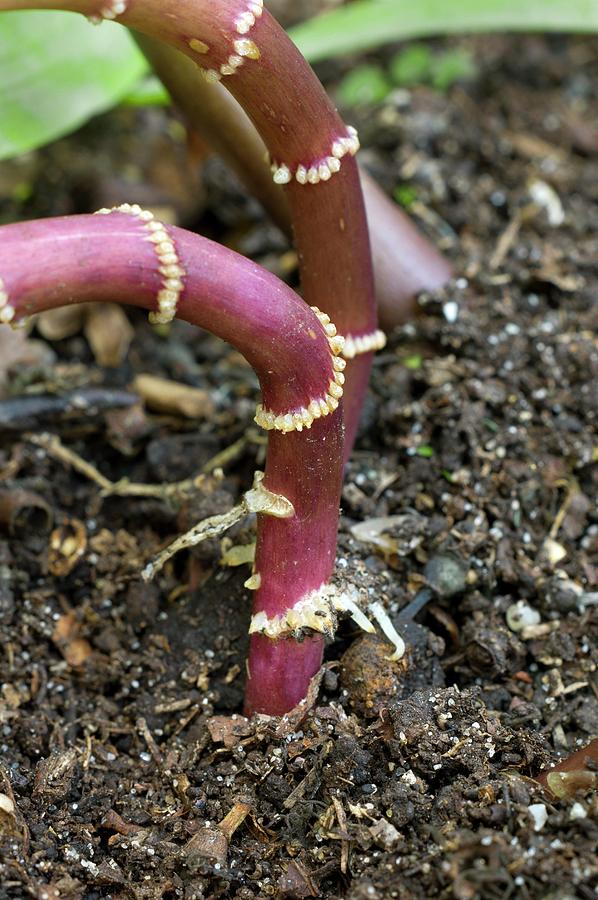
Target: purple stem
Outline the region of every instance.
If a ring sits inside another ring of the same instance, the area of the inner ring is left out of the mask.
[[[247,115],[233,96],[218,83],[208,83],[191,60],[175,49],[147,35],[134,34],[136,41],[190,126],[222,156],[279,227],[289,236],[292,231],[289,205],[281,187],[275,184],[266,161],[267,153],[265,145]],[[420,232],[402,209],[388,198],[373,178],[361,169],[360,175],[366,210],[372,251],[377,304],[382,325],[388,330],[407,321],[416,313],[416,295],[422,291],[432,291],[442,286],[451,277],[451,268],[448,262]]]
[[[290,39],[263,7],[263,0],[57,0],[0,0],[0,9],[55,8],[70,10],[94,17],[115,19],[131,28],[162,40],[186,54],[213,79],[222,80],[250,117],[266,145],[277,170],[278,180],[289,174],[286,184],[305,300],[329,314],[343,335],[359,339],[360,349],[347,370],[345,414],[346,433],[345,456],[350,455],[368,382],[372,356],[360,339],[375,335],[377,326],[372,267],[366,219],[357,166],[353,155],[356,145],[317,78]],[[335,149],[340,141],[348,141],[339,170],[316,183],[300,184],[295,175],[299,167],[325,172],[326,161],[335,158]]]
[[[23,317],[68,304],[95,301],[127,303],[156,311],[156,298],[161,296],[167,282],[173,287],[178,279],[170,267],[180,269],[176,315],[227,340],[247,358],[260,379],[264,407],[276,415],[299,414],[315,399],[324,397],[338,377],[330,339],[317,316],[292,290],[256,264],[208,240],[171,226],[163,226],[177,258],[161,264],[156,254],[168,252],[152,241],[147,221],[137,215],[133,212],[42,220],[5,226],[0,229],[0,321],[15,323]],[[254,597],[254,614],[264,610],[269,617],[283,614],[307,594],[327,583],[334,566],[343,450],[342,405],[314,420],[310,427],[286,432],[270,430],[264,486],[293,502],[294,516],[283,519],[259,514],[256,568],[262,582]],[[247,699],[247,710],[283,714],[305,695],[309,681],[321,663],[324,639],[319,634],[299,644],[291,635],[276,641],[255,634],[252,641]]]

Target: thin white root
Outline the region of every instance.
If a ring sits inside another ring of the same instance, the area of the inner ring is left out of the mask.
[[[292,608],[277,616],[269,617],[264,611],[254,614],[250,624],[249,633],[261,633],[274,640],[292,635],[298,638],[306,629],[324,634],[330,638],[334,637],[337,625],[337,613],[347,612],[363,632],[371,634],[376,632],[375,627],[357,602],[358,594],[356,589],[341,591],[333,585],[326,584],[302,597]],[[382,605],[377,601],[366,607],[372,616],[395,649],[389,660],[398,661],[404,656],[406,647],[404,642],[397,632]]]
[[[212,537],[218,537],[251,513],[258,513],[281,518],[293,517],[295,511],[292,503],[283,496],[270,491],[263,485],[264,473],[255,472],[253,486],[243,497],[240,503],[225,513],[207,518],[176,539],[159,553],[147,564],[142,572],[142,578],[147,582],[151,581],[164,566],[176,553],[195,546]]]
[[[367,633],[375,633],[375,627],[370,621],[355,601],[350,598],[347,594],[343,594],[332,600],[335,610],[348,612],[353,620],[361,629]]]
[[[396,630],[388,615],[380,603],[377,601],[369,605],[369,609],[375,619],[378,623],[381,629],[390,642],[395,647],[395,651],[388,659],[392,661],[400,660],[404,656],[406,648],[405,643]]]

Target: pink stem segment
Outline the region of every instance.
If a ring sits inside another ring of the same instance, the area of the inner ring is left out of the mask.
[[[353,338],[357,353],[348,369],[345,412],[346,433],[345,456],[349,454],[356,432],[377,339],[377,320],[368,231],[355,155],[358,145],[356,134],[341,121],[324,89],[293,43],[264,8],[262,0],[0,0],[0,9],[63,8],[93,17],[115,19],[134,29],[164,41],[187,55],[200,67],[210,81],[222,81],[246,111],[264,141],[273,162],[275,180],[286,186],[300,266],[304,297],[309,305],[318,307],[330,315],[343,335]]]
[[[305,596],[328,582],[334,566],[342,466],[343,432],[339,392],[343,379],[332,330],[289,288],[255,264],[222,247],[179,228],[160,225],[136,206],[125,212],[35,221],[0,228],[0,322],[13,324],[25,316],[76,302],[111,301],[144,307],[160,317],[176,315],[227,340],[247,358],[260,378],[264,408],[275,421],[269,432],[265,487],[292,502],[295,514],[287,518],[258,515],[258,543],[255,568],[262,581],[254,598],[254,613],[264,612],[268,617],[283,615]],[[289,634],[277,640],[254,634],[249,662],[248,709],[275,714],[287,712],[304,694],[321,661],[324,640],[320,634],[299,643]]]
[[[274,182],[268,165],[266,147],[247,115],[231,94],[219,82],[208,83],[191,60],[178,51],[162,42],[144,35],[133,34],[141,49],[190,126],[214,148],[223,158],[282,230],[290,236],[292,229],[289,205],[281,187]],[[361,169],[360,176],[366,209],[374,269],[376,296],[382,327],[390,329],[407,321],[416,313],[416,295],[423,291],[433,291],[447,282],[451,275],[451,268],[448,262],[420,232],[402,209],[389,199],[373,178]]]

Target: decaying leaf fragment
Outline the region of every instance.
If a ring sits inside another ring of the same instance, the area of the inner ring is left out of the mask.
[[[155,412],[173,415],[180,415],[191,419],[206,418],[213,414],[213,403],[208,393],[204,390],[184,384],[147,374],[140,374],[134,380],[133,387],[140,395],[149,409]]]
[[[51,574],[58,577],[65,577],[73,570],[85,552],[87,545],[87,536],[84,524],[80,521],[74,518],[67,521],[53,531],[50,536],[48,558],[48,568]]]
[[[93,652],[90,642],[80,636],[80,626],[75,613],[71,612],[61,616],[57,622],[52,635],[52,640],[57,647],[68,664],[74,668],[80,668]]]

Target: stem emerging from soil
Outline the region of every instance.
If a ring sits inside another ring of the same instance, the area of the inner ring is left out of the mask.
[[[176,315],[227,340],[245,356],[259,376],[263,397],[261,416],[270,416],[268,454],[264,486],[292,502],[295,514],[285,519],[259,514],[256,568],[261,583],[255,595],[254,612],[270,616],[284,614],[306,595],[328,582],[334,566],[343,452],[342,409],[340,405],[343,361],[336,355],[343,341],[289,288],[255,264],[222,247],[176,227],[162,226],[136,206],[100,215],[50,219],[5,226],[0,231],[0,321],[13,324],[25,316],[71,303],[97,301],[128,303],[151,310],[159,320]],[[320,634],[299,643],[289,634],[276,641],[257,635],[253,637],[249,664],[248,709],[277,714],[286,712],[304,696],[310,680],[320,665],[324,640]]]

